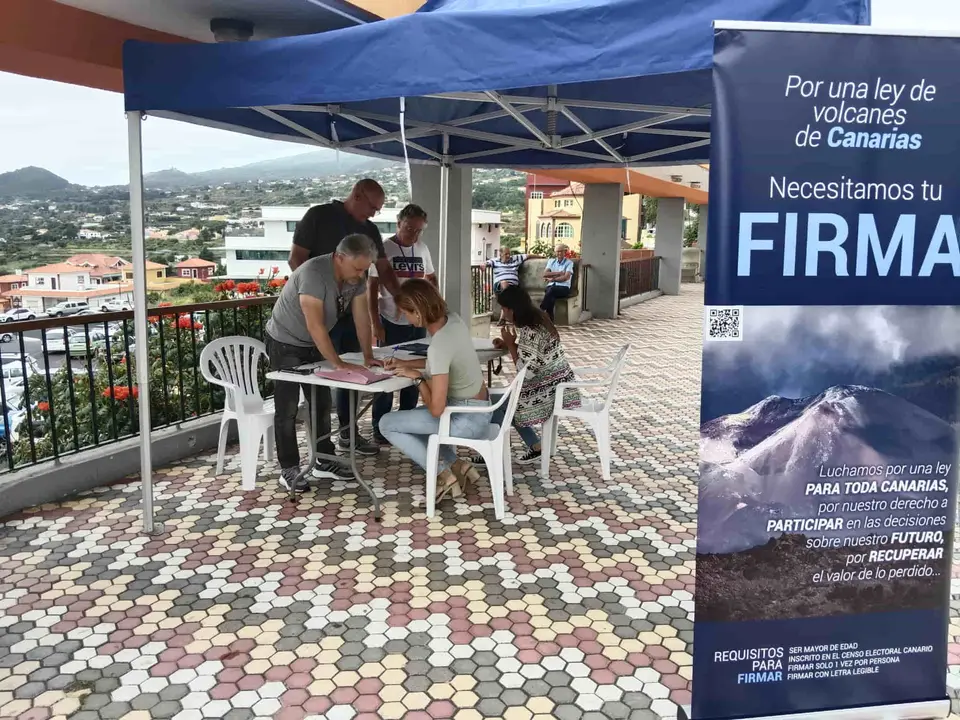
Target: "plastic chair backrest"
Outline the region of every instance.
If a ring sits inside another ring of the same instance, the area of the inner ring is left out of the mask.
[[[507,390],[507,394],[509,394],[509,399],[507,402],[507,409],[504,417],[503,426],[501,426],[501,435],[504,431],[504,427],[508,430],[512,425],[513,419],[519,402],[520,392],[527,371],[527,367],[523,367],[518,372],[515,378]]]
[[[604,402],[604,407],[609,408],[612,402],[615,391],[619,382],[620,375],[626,359],[627,354],[630,348],[630,344],[625,344],[618,352],[614,359],[611,369],[610,381]]]
[[[231,336],[212,341],[204,347],[200,357],[200,370],[207,381],[227,388],[226,399],[227,408],[235,412],[244,405],[244,400],[249,398],[262,401],[258,380],[258,368],[261,357],[268,357],[264,343],[252,338],[241,336]]]

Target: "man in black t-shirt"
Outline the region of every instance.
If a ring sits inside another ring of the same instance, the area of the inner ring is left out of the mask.
[[[357,233],[369,236],[377,248],[376,265],[380,283],[393,295],[399,287],[391,263],[385,256],[382,238],[378,228],[370,219],[380,212],[385,199],[384,190],[374,179],[363,179],[356,183],[346,200],[311,207],[297,225],[288,263],[292,271],[311,258],[335,252],[341,240],[348,235]],[[353,316],[347,312],[329,332],[338,353],[360,352]],[[341,449],[349,449],[349,397],[347,392],[336,391],[336,400],[340,431],[339,445]],[[357,435],[356,452],[362,455],[376,455],[379,451],[379,446]],[[344,478],[352,479],[352,472],[343,468]]]

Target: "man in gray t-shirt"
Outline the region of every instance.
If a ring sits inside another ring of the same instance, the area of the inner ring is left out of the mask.
[[[367,365],[375,364],[372,348],[372,334],[366,290],[366,274],[377,253],[376,247],[367,236],[355,234],[342,239],[335,253],[311,258],[294,271],[281,292],[266,327],[266,343],[272,370],[288,369],[326,359],[339,369],[355,367],[341,359],[336,349],[336,338],[347,322],[354,326]],[[300,456],[295,427],[301,388],[299,383],[277,382],[274,394],[277,456],[281,469],[280,485],[289,490],[299,474]],[[317,407],[311,407],[318,438],[330,434],[331,395],[329,388],[321,387],[317,389]],[[337,463],[318,459],[312,474],[316,478],[352,479],[352,472]],[[334,443],[328,438],[318,443],[317,451],[327,455],[335,454]],[[351,419],[340,417],[341,433]],[[309,400],[311,394],[306,387],[304,393]],[[304,482],[295,489],[307,489]]]

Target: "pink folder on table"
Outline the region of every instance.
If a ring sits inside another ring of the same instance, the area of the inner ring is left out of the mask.
[[[361,370],[332,370],[318,369],[313,372],[319,377],[339,382],[361,385],[367,385],[386,380],[392,377],[390,374],[375,372],[367,369]]]

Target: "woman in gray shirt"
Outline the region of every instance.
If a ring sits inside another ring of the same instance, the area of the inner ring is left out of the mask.
[[[449,313],[445,302],[434,285],[424,279],[413,279],[404,283],[395,297],[396,306],[413,326],[426,328],[431,339],[426,360],[399,361],[388,360],[385,367],[416,381],[423,405],[414,409],[389,413],[380,419],[379,430],[386,439],[422,468],[426,468],[428,437],[439,432],[440,417],[448,406],[489,406],[489,394],[483,379],[483,373],[468,327],[458,315]],[[438,502],[448,494],[457,495],[480,475],[467,460],[457,460],[452,446],[441,446],[437,471]],[[490,413],[456,413],[452,415],[450,433],[456,437],[481,438],[487,434],[491,419]]]

